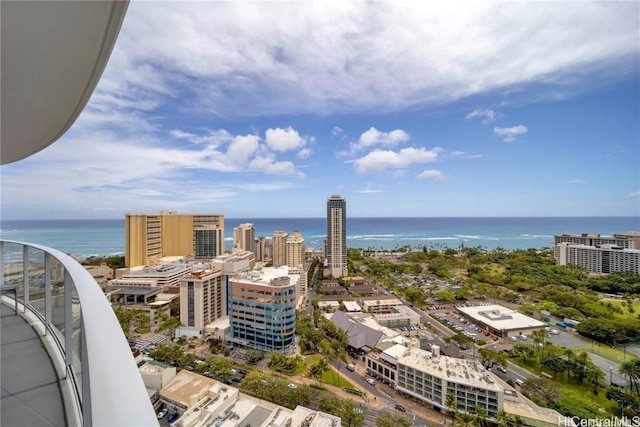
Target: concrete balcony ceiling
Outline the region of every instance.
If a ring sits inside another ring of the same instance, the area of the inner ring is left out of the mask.
[[[15,162],[36,153],[50,145],[63,135],[75,121],[87,103],[97,84],[108,60],[125,15],[129,1],[2,1],[0,6],[1,24],[1,113],[0,164]]]

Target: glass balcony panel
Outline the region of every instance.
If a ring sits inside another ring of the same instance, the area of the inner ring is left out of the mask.
[[[64,294],[64,266],[56,259],[51,257],[51,271],[50,275],[51,285],[51,323],[56,332],[56,335],[63,349],[64,347],[65,312],[64,309],[65,305]]]
[[[3,284],[16,287],[17,291],[18,300],[23,301],[24,278],[23,271],[23,247],[24,246],[10,243],[4,243],[3,247],[4,275],[4,279]]]
[[[76,382],[80,395],[82,395],[82,376],[83,372],[82,359],[82,315],[80,301],[75,285],[72,282],[72,340],[73,356],[72,365],[74,374],[76,378]]]
[[[44,251],[33,248],[29,248],[28,256],[29,270],[29,303],[33,310],[38,312],[43,319],[45,315],[45,274]]]

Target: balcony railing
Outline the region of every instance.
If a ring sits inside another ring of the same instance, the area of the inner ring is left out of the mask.
[[[126,339],[108,301],[91,275],[77,261],[57,250],[39,245],[21,242],[0,240],[0,284],[3,290],[2,299],[11,299],[10,308],[16,307],[19,314],[29,320],[42,339],[54,342],[51,358],[54,363],[64,364],[65,383],[70,384],[71,392],[65,393],[65,412],[70,425],[97,426],[158,426],[158,421]],[[3,370],[12,368],[4,365]]]

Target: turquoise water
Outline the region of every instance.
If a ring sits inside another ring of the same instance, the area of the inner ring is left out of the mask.
[[[552,247],[554,234],[599,233],[603,235],[640,230],[640,217],[548,217],[466,218],[347,218],[347,245],[354,248],[391,249],[407,245],[419,249],[425,246],[429,248],[458,248],[462,244],[468,247],[480,247],[490,250],[500,247],[508,250]],[[116,255],[124,253],[124,220],[13,220],[0,222],[0,238],[7,240],[17,240],[45,245],[81,257],[93,255]],[[225,218],[225,236],[227,251],[231,248],[233,227],[245,222],[254,223],[257,236],[271,237],[275,231],[282,230],[291,233],[296,230],[300,231],[307,247],[322,249],[326,230],[326,219],[319,218]]]

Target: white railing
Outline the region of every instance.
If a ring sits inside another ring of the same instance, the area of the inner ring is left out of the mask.
[[[44,325],[43,332],[57,343],[59,354],[51,359],[64,359],[65,371],[74,391],[70,397],[74,399],[82,426],[158,426],[158,421],[127,341],[108,301],[92,276],[76,261],[58,250],[39,245],[22,242],[0,240],[0,285],[15,286],[21,314],[37,318]]]

